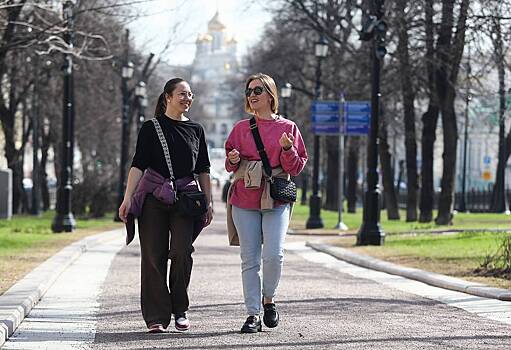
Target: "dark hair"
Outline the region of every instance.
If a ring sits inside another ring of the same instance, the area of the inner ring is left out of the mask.
[[[172,94],[176,87],[176,85],[182,82],[185,82],[185,80],[181,78],[173,78],[166,82],[163,91],[159,96],[155,110],[155,116],[160,116],[164,114],[166,110],[166,95]]]

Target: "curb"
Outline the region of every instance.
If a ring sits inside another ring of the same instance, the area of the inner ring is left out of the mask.
[[[291,235],[302,236],[319,236],[317,237],[326,236],[349,237],[357,236],[357,232],[353,230],[344,231],[336,229],[288,229],[287,234]],[[444,234],[450,234],[468,232],[473,232],[475,229],[446,229],[444,230],[420,230],[397,232],[384,232],[388,235],[402,235],[433,234],[441,235]],[[511,232],[511,229],[481,229],[481,231],[496,233],[507,233]]]
[[[320,237],[325,236],[346,237],[354,236],[358,235],[356,233],[352,233],[340,230],[324,230],[325,232],[318,233],[312,232],[307,232],[300,230],[288,229],[287,233],[288,235],[303,236],[310,236],[314,237],[315,236]],[[319,231],[316,229],[312,229],[314,230]]]
[[[492,287],[476,282],[471,282],[461,279],[413,268],[406,267],[392,263],[383,261],[369,256],[352,252],[346,249],[330,245],[307,242],[306,245],[311,248],[352,264],[379,271],[400,276],[428,284],[433,286],[487,298],[497,299],[503,301],[511,301],[511,290]]]
[[[21,280],[16,283],[2,295],[0,297],[0,347],[2,347],[7,340],[14,332],[31,310],[39,301],[60,275],[64,271],[77,259],[85,252],[95,246],[104,242],[118,237],[119,233],[122,229],[115,229],[84,238],[67,246],[41,264],[29,273]]]

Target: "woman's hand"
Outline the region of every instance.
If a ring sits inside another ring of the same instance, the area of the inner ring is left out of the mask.
[[[208,212],[207,210],[206,217],[204,227],[206,227],[211,223],[213,216],[213,208],[211,204],[208,207]]]
[[[284,132],[279,140],[279,143],[281,147],[285,150],[289,150],[293,145],[294,141],[294,138],[292,134],[288,133],[287,134]]]
[[[234,149],[228,153],[228,158],[231,164],[237,164],[239,161],[240,163],[240,154],[238,150]]]
[[[126,200],[126,197],[121,204],[118,211],[119,218],[125,223],[127,222],[127,216],[129,212],[131,205],[131,200]]]

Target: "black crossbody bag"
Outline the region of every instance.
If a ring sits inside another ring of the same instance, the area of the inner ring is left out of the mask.
[[[174,187],[177,193],[177,200],[176,204],[178,209],[183,215],[193,217],[201,216],[207,212],[208,208],[208,202],[205,194],[200,190],[192,192],[178,191],[176,184],[174,182]],[[171,181],[175,182],[168,144],[167,143],[160,125],[156,118],[153,118],[152,120],[162,146],[165,158],[170,175]]]
[[[255,117],[250,118],[250,128],[259,154],[262,162],[264,171],[269,179],[270,183],[270,195],[272,199],[282,202],[288,203],[295,202],[297,197],[297,190],[296,185],[293,181],[278,177],[272,177],[272,169],[260,135],[258,129],[256,122]]]

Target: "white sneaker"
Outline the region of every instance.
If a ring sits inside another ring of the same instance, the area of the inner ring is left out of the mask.
[[[181,314],[176,315],[175,324],[175,326],[176,330],[181,331],[186,331],[190,329],[190,323],[188,319],[187,318],[185,313]]]

